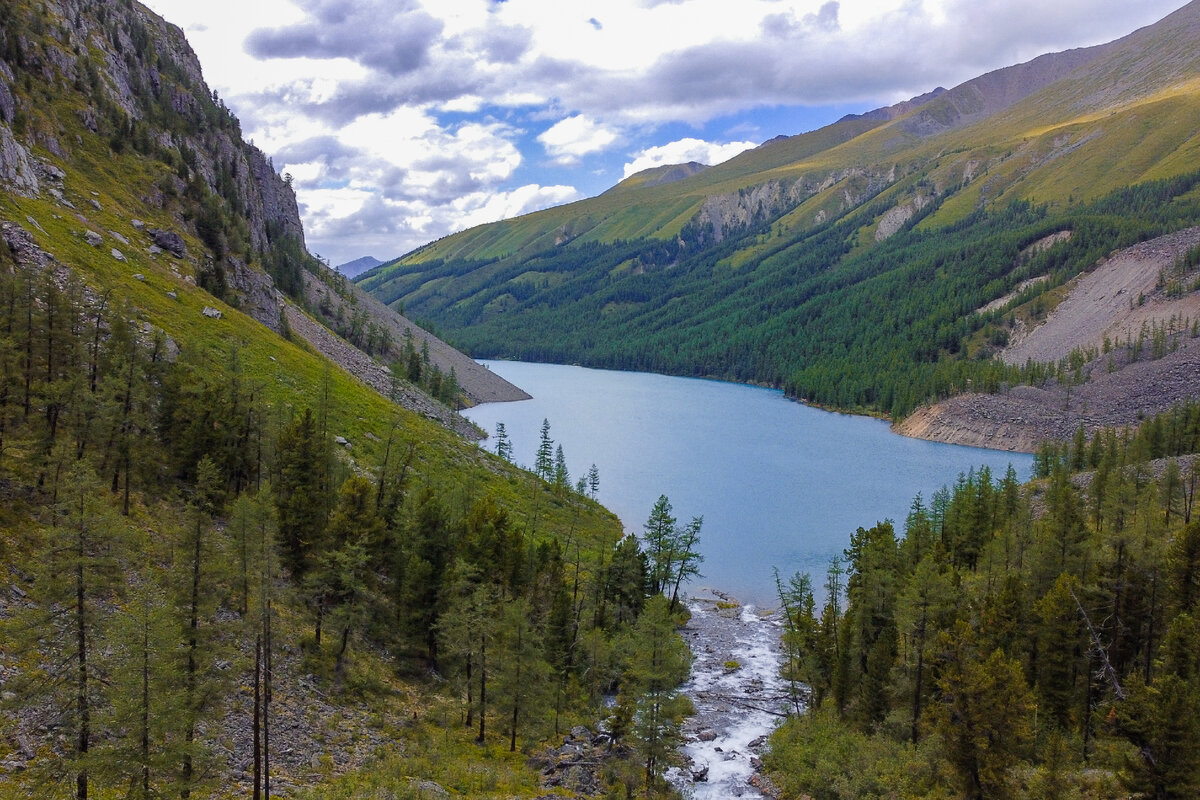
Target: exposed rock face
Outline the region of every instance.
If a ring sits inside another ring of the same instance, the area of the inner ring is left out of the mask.
[[[15,99],[6,81],[0,79],[0,121],[10,124],[13,122],[15,114]]]
[[[131,121],[162,120],[164,108],[181,119],[166,123],[167,129],[151,129],[147,136],[160,147],[177,151],[193,176],[238,208],[247,220],[251,244],[256,251],[267,248],[274,237],[287,236],[304,241],[295,194],[259,149],[243,141],[238,123],[204,83],[200,65],[181,29],[164,21],[140,4],[106,3],[101,16],[89,0],[52,0],[45,4],[48,12],[59,19],[54,36],[22,48],[24,63],[10,65],[0,59],[0,181],[7,189],[29,197],[41,191],[31,148],[38,144],[62,159],[64,168],[70,172],[72,142],[41,132],[18,134],[12,124],[28,102],[15,89],[15,68],[31,73],[41,82],[86,89],[79,93],[78,119],[91,131],[104,136],[115,124],[100,97]],[[85,69],[77,53],[98,53],[103,62]],[[147,196],[147,200],[162,208],[162,197]],[[186,186],[177,184],[172,191],[179,194]],[[103,73],[104,79],[94,80],[93,73]],[[177,252],[175,248],[158,243],[165,250]]]
[[[247,212],[252,224],[252,232],[260,229],[264,232],[275,230],[274,236],[282,235],[297,238],[303,245],[304,235],[295,194],[289,182],[282,180],[264,154],[255,147],[247,146],[247,155],[251,175],[258,190],[256,195],[252,193],[252,202]]]
[[[230,288],[239,295],[239,308],[260,323],[276,332],[281,331],[281,309],[285,304],[285,299],[280,291],[276,289],[270,277],[264,273],[250,267],[240,260],[232,256],[227,258],[228,268],[226,272]]]
[[[29,150],[15,139],[8,124],[0,124],[0,182],[6,185],[10,191],[23,196],[35,196],[40,188],[33,166]]]
[[[837,173],[818,176],[809,176],[793,181],[770,181],[735,193],[709,196],[692,222],[700,232],[698,244],[704,245],[720,242],[733,231],[740,230],[786,212],[818,193],[842,185],[842,208],[852,208],[895,181],[895,168],[884,171],[858,169],[844,170]]]
[[[875,240],[881,242],[896,234],[914,215],[927,206],[932,199],[923,194],[918,194],[910,201],[894,207],[884,214],[876,227]]]

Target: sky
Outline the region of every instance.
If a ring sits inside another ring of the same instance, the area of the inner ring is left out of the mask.
[[[244,136],[270,155],[278,172],[292,176],[310,251],[336,266],[367,254],[386,261],[465,228],[597,195],[640,169],[677,162],[719,163],[776,136],[800,134],[854,113],[871,110],[1047,53],[1111,41],[1165,16],[1184,4],[1177,0],[614,0],[144,0],[151,9],[183,28],[200,59],[206,80],[240,119]]]

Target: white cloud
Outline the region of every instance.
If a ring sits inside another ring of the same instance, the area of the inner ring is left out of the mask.
[[[484,198],[468,198],[464,200],[461,221],[464,228],[500,219],[506,219],[572,201],[580,198],[578,191],[571,186],[540,186],[531,184],[509,191],[493,194]]]
[[[648,148],[635,154],[633,161],[626,163],[624,167],[624,178],[641,171],[658,166],[696,162],[708,165],[716,165],[760,144],[747,141],[720,144],[692,138],[686,138],[663,145]]]
[[[549,154],[557,159],[559,163],[567,164],[576,163],[582,156],[606,149],[619,139],[619,134],[612,128],[583,115],[576,115],[559,121],[537,137]]]
[[[721,118],[724,132],[754,122],[757,109],[857,105],[862,112],[1049,52],[1107,41],[1162,18],[1183,0],[845,0],[618,0],[586,8],[559,0],[235,0],[146,0],[151,7],[185,29],[211,84],[242,120],[244,133],[295,175],[309,235],[333,255],[338,235],[348,261],[368,236],[396,241],[393,254],[468,225],[575,198],[576,188],[596,180],[576,168],[634,171],[667,163],[723,161],[750,142],[714,143],[712,131],[678,139],[678,123],[702,126]],[[796,130],[764,130],[764,135],[800,133]],[[535,137],[525,132],[551,126]]]

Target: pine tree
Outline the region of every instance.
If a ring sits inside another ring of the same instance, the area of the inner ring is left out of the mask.
[[[554,473],[554,459],[553,441],[550,437],[550,427],[548,419],[544,419],[541,426],[539,437],[539,444],[535,454],[534,467],[534,474],[546,481],[552,480]]]
[[[322,480],[324,472],[323,447],[311,409],[306,408],[302,415],[285,426],[279,435],[277,447],[279,467],[278,476],[273,485],[283,564],[298,581],[311,566],[311,560],[323,537],[326,511]]]
[[[119,567],[127,554],[129,533],[109,503],[100,482],[86,461],[75,461],[63,477],[62,489],[55,511],[55,521],[46,538],[43,557],[33,562],[38,567],[31,593],[34,604],[20,628],[35,638],[18,643],[45,666],[28,672],[17,683],[17,693],[27,698],[29,709],[48,704],[61,712],[56,727],[63,731],[67,752],[64,758],[43,761],[29,777],[43,791],[58,784],[57,794],[65,794],[68,780],[76,800],[86,800],[93,784],[92,774],[98,759],[92,749],[107,731],[100,730],[101,719],[106,714],[113,695],[107,685],[114,654],[100,643],[107,637],[124,583]]]
[[[696,515],[683,529],[677,529],[672,546],[675,553],[674,561],[675,565],[670,594],[670,609],[673,613],[678,607],[681,588],[684,582],[694,577],[700,577],[699,565],[703,560],[703,556],[698,549],[699,539],[703,518]]]
[[[512,445],[503,422],[497,422],[495,433],[495,454],[506,461],[512,462]]]
[[[560,443],[556,449],[553,466],[552,482],[557,489],[562,490],[566,490],[571,487],[569,471],[568,470],[562,445]]]
[[[621,689],[630,699],[633,709],[632,734],[636,750],[641,757],[645,784],[648,789],[657,791],[662,786],[664,773],[679,759],[678,748],[682,741],[681,727],[684,719],[691,711],[691,702],[678,689],[690,671],[691,654],[681,637],[677,635],[667,599],[658,594],[648,600],[645,608],[626,640],[626,652]]]
[[[652,508],[644,528],[643,539],[649,563],[649,594],[663,593],[668,587],[670,578],[673,573],[675,555],[674,541],[676,533],[676,519],[672,514],[671,504],[665,495],[661,495]]]
[[[370,482],[362,476],[353,476],[344,483],[339,493],[337,505],[328,520],[325,533],[326,549],[315,557],[315,565],[305,582],[314,599],[314,605],[319,616],[326,616],[339,637],[334,673],[336,685],[340,688],[351,635],[365,620],[372,591],[369,554],[383,537],[384,526],[373,505],[374,490]]]
[[[930,716],[935,730],[945,743],[947,758],[958,773],[968,797],[977,800],[1010,797],[1010,769],[1017,764],[1032,735],[1031,720],[1034,704],[1019,663],[997,650],[986,656],[976,651],[973,630],[964,622],[959,622],[953,630],[940,635],[938,643],[939,656],[938,701],[931,709]]]
[[[519,731],[536,720],[544,718],[550,700],[549,691],[550,667],[544,658],[543,633],[533,622],[534,610],[527,598],[519,597],[504,604],[497,633],[497,645],[494,651],[494,698],[509,733],[509,752],[516,752]]]

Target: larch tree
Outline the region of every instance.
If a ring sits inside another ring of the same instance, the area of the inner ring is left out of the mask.
[[[626,652],[620,690],[632,710],[631,730],[636,752],[640,755],[647,794],[662,787],[665,771],[679,759],[678,748],[682,741],[682,722],[692,710],[691,702],[678,689],[689,673],[692,656],[686,644],[677,634],[667,599],[659,594],[647,599],[646,606],[626,639]]]

